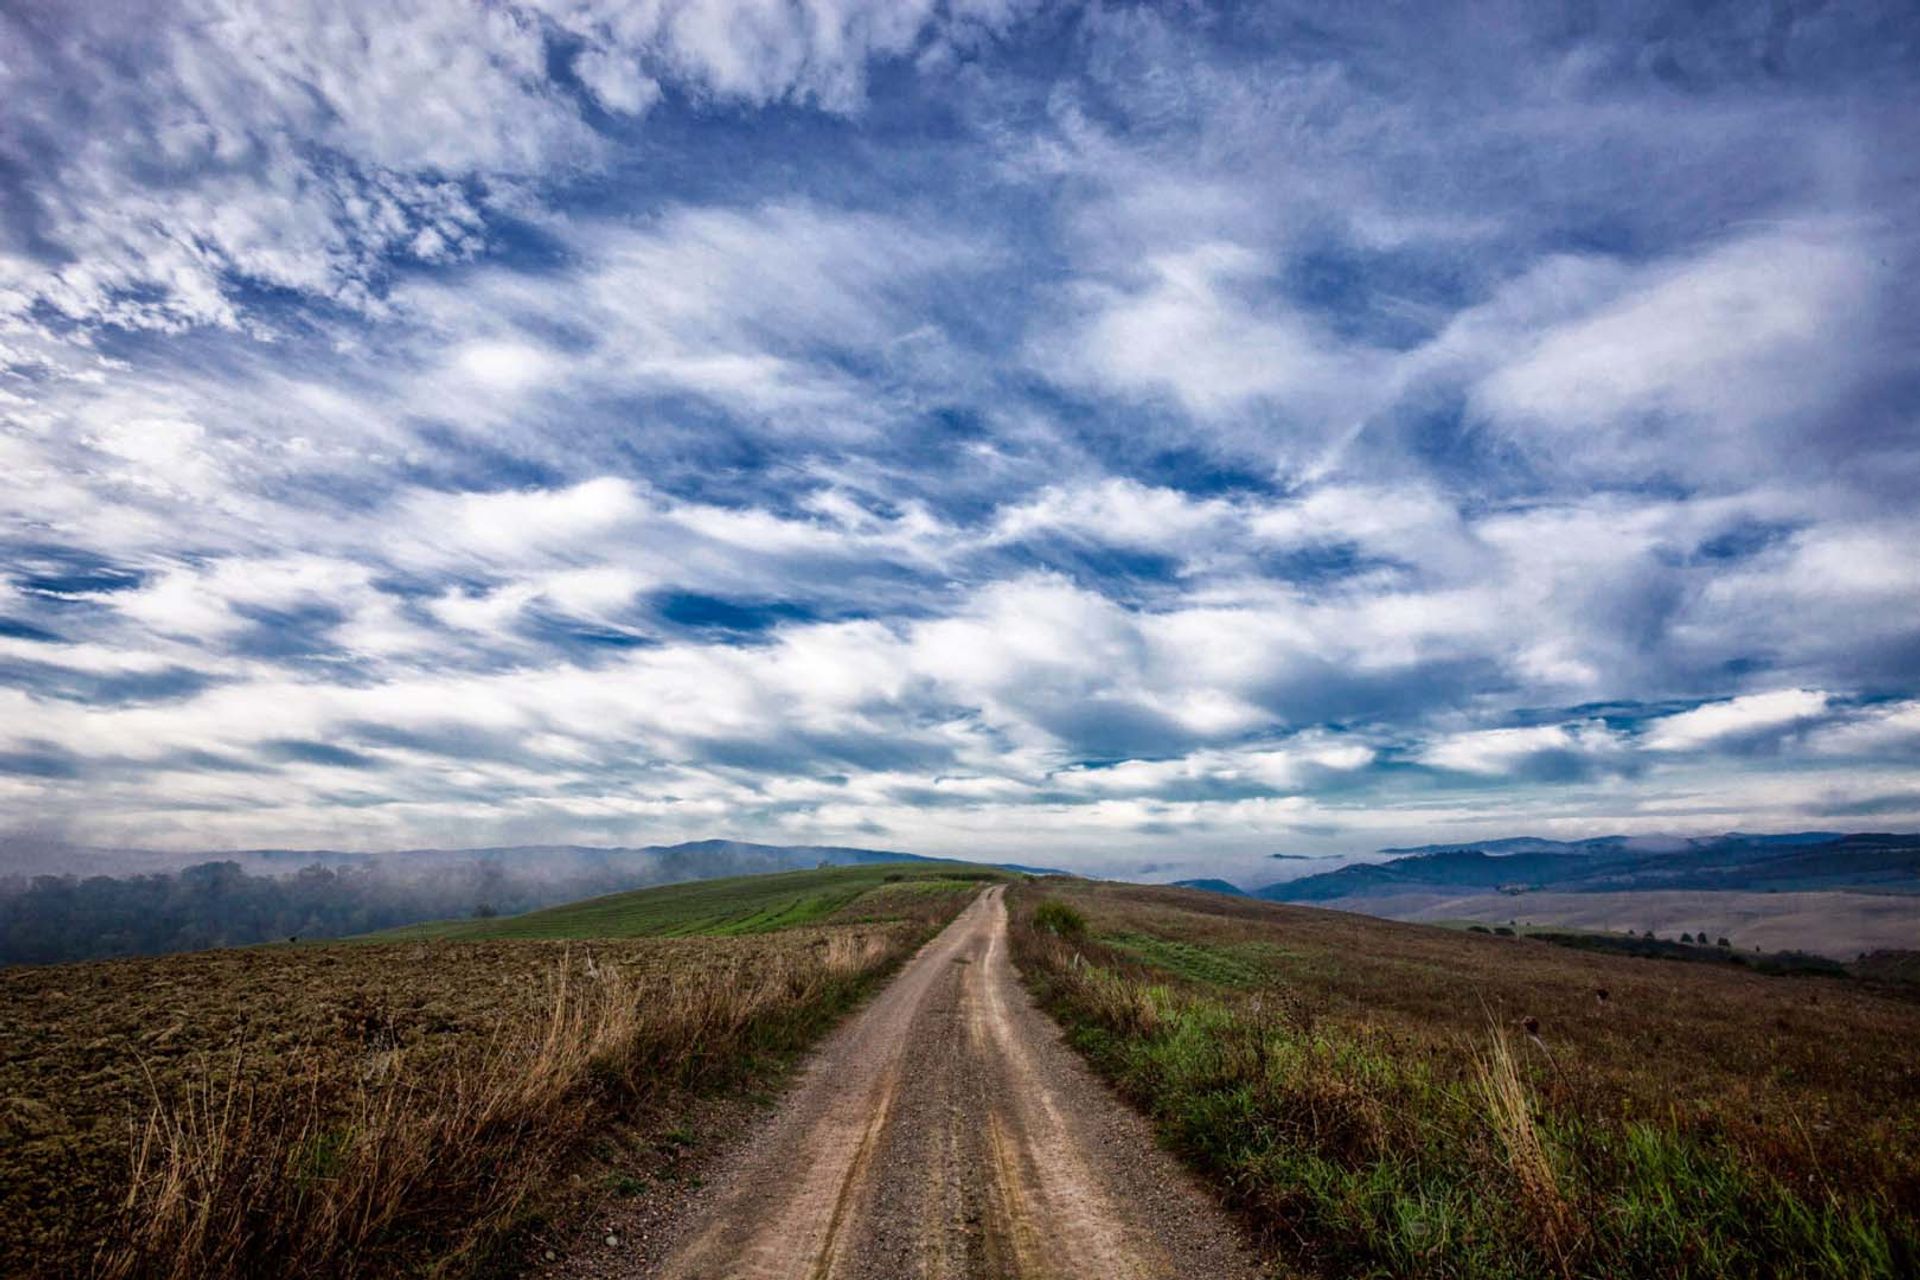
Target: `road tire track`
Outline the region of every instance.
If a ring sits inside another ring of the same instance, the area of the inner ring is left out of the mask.
[[[1171,1157],[1154,1145],[1149,1127],[1092,1078],[1020,987],[1007,952],[1004,886],[987,890],[913,959],[877,998],[829,1039],[771,1121],[718,1174],[723,1187],[682,1227],[660,1266],[636,1273],[672,1280],[971,1280],[975,1278],[1142,1280],[1254,1277],[1259,1269],[1230,1222]]]

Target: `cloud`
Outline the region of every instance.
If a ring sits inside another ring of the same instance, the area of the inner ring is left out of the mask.
[[[54,23],[9,19],[0,34],[13,55],[0,62],[0,91],[20,106],[2,142],[19,167],[41,255],[10,255],[0,275],[0,314],[23,317],[39,306],[82,320],[150,328],[267,324],[245,301],[250,285],[291,290],[352,307],[375,308],[395,266],[468,257],[485,250],[499,214],[526,208],[526,184],[562,182],[605,165],[614,153],[582,109],[586,102],[628,118],[644,115],[670,84],[687,94],[759,105],[782,99],[850,113],[864,100],[867,64],[1004,31],[1017,15],[1013,6],[680,3],[635,9],[569,1],[476,7],[439,0],[397,14],[380,6],[283,0],[262,7],[215,0],[171,0],[136,24],[77,11]],[[565,50],[572,77],[552,71]]]
[[[1684,751],[1729,743],[1775,733],[1818,719],[1827,709],[1832,696],[1822,690],[1790,689],[1737,697],[1658,719],[1649,724],[1644,737],[1645,745],[1655,751]]]
[[[1920,823],[1910,717],[1920,659],[1912,417],[1914,243],[1906,221],[1916,100],[1888,6],[1793,24],[1770,53],[1727,42],[1711,20],[1610,11],[1572,35],[1554,15],[1442,6],[1395,24],[1364,12],[1096,7],[1025,21],[1026,4],[424,4],[408,11],[166,0],[133,24],[81,9],[0,16],[0,634],[0,797],[92,840],[400,844],[763,834],[1134,868],[1180,855],[1253,870],[1273,847],[1335,851],[1510,833],[1790,828],[1843,810]]]
[[[1448,735],[1423,747],[1415,758],[1433,768],[1488,777],[1531,777],[1543,780],[1560,780],[1584,776],[1592,772],[1630,768],[1626,744],[1618,734],[1599,721],[1585,723],[1482,730]]]
[[[1364,420],[1371,412],[1385,363],[1374,353],[1333,339],[1306,316],[1267,297],[1260,278],[1269,268],[1261,256],[1236,245],[1215,243],[1164,254],[1148,261],[1132,278],[1110,283],[1081,282],[1072,305],[1077,314],[1067,337],[1042,339],[1034,353],[1039,363],[1069,382],[1108,397],[1162,396],[1193,417],[1213,424],[1258,406],[1266,441],[1288,465],[1313,464],[1318,449]]]
[[[1519,355],[1502,359],[1470,392],[1473,410],[1554,462],[1614,476],[1663,471],[1689,478],[1741,474],[1763,433],[1780,441],[1808,431],[1808,414],[1833,403],[1856,372],[1855,350],[1875,302],[1875,279],[1865,246],[1843,228],[1786,228],[1738,239],[1685,260],[1628,271],[1557,262],[1517,287],[1529,295],[1525,304],[1502,301],[1516,330],[1484,336],[1504,348],[1518,341]],[[1565,447],[1577,437],[1577,454]]]

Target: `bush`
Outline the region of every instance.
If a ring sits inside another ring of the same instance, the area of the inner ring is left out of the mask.
[[[1084,936],[1086,931],[1085,917],[1076,909],[1061,902],[1045,900],[1035,908],[1032,919],[1035,927],[1052,933],[1063,938],[1079,938]]]

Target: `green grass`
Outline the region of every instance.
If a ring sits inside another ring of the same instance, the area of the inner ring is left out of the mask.
[[[985,882],[1012,878],[1006,872],[960,863],[878,863],[681,883],[630,891],[503,918],[427,922],[367,936],[367,940],[390,942],[420,939],[586,939],[632,937],[734,936],[837,921],[906,918],[945,894],[975,891]]]
[[[1264,944],[1209,945],[1136,933],[1119,933],[1102,937],[1101,942],[1128,957],[1191,981],[1229,987],[1251,987],[1271,979],[1270,961],[1280,949]]]

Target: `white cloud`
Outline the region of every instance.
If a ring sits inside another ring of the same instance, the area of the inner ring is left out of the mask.
[[[95,449],[132,464],[126,479],[138,486],[177,491],[191,498],[204,499],[213,495],[220,486],[221,468],[206,450],[206,433],[197,423],[165,418],[144,418],[110,423],[88,441]]]
[[[1599,721],[1590,722],[1474,731],[1452,734],[1427,745],[1416,756],[1421,763],[1437,768],[1492,777],[1506,776],[1546,760],[1562,760],[1580,765],[1620,763],[1626,751],[1621,737]]]
[[[1742,696],[1712,703],[1653,721],[1645,729],[1643,745],[1657,751],[1686,751],[1748,737],[1792,728],[1820,717],[1827,710],[1832,696],[1821,690],[1789,689]]]
[[[636,59],[622,51],[590,48],[577,55],[573,63],[574,74],[587,86],[604,110],[632,116],[642,115],[660,99],[662,91],[658,81],[642,72]]]
[[[364,2],[173,0],[132,24],[104,11],[70,10],[56,22],[0,29],[19,54],[0,62],[0,90],[16,108],[16,160],[31,168],[38,238],[65,251],[43,266],[13,258],[0,278],[0,315],[24,316],[41,304],[86,321],[159,328],[265,323],[244,313],[242,280],[377,309],[377,283],[392,259],[436,261],[471,253],[485,242],[489,206],[527,202],[532,190],[598,167],[608,152],[568,88],[548,75],[554,48],[573,45],[572,72],[602,109],[636,117],[656,104],[666,79],[693,95],[762,104],[783,98],[845,113],[860,107],[869,60],[902,57],[919,46],[1003,29],[1016,15],[969,5],[828,2],[737,4],[697,0],[633,7],[568,0],[479,6],[442,0],[398,10]]]
[[[1520,20],[1501,30],[1340,18],[1320,46],[1235,49],[1175,11],[1117,7],[1062,16],[1046,65],[992,48],[1024,6],[993,3],[442,3],[408,9],[170,0],[139,23],[81,5],[26,25],[2,16],[11,233],[0,257],[0,467],[5,741],[74,761],[79,777],[0,781],[10,808],[73,811],[91,831],[173,841],[624,839],[731,829],[958,850],[1152,846],[1178,830],[1196,850],[1553,830],[1790,823],[1829,804],[1894,814],[1913,759],[1909,699],[1920,584],[1903,384],[1899,148],[1868,145],[1901,108],[1801,83],[1785,108],[1742,81],[1653,106],[1603,69],[1638,53],[1595,34],[1573,55]],[[1583,705],[1695,706],[1629,734],[1589,720]],[[366,769],[303,760],[275,739],[313,737],[374,758]],[[737,628],[671,622],[668,600],[709,596]],[[264,767],[261,773],[195,771],[197,750]],[[1600,233],[1630,250],[1561,252]]]
[[[1385,366],[1379,355],[1319,332],[1314,322],[1275,299],[1261,285],[1279,264],[1233,244],[1208,244],[1154,257],[1129,280],[1081,284],[1067,333],[1043,337],[1033,353],[1042,365],[1067,381],[1110,396],[1164,396],[1193,416],[1216,423],[1258,405],[1264,425],[1284,422],[1285,430],[1265,434],[1289,461],[1315,461],[1318,448],[1361,424],[1375,407]]]
[[[1866,249],[1842,228],[1790,227],[1737,239],[1692,257],[1631,271],[1561,260],[1518,282],[1495,307],[1508,315],[1485,334],[1495,365],[1472,391],[1475,411],[1556,467],[1607,474],[1638,474],[1657,469],[1694,477],[1750,474],[1756,431],[1805,432],[1804,414],[1832,404],[1857,374],[1856,345],[1875,292]],[[1457,336],[1483,321],[1464,317],[1456,324]]]
[[[1818,754],[1872,760],[1894,754],[1920,753],[1920,700],[1906,700],[1862,708],[1810,731],[1806,738],[1809,749]]]

